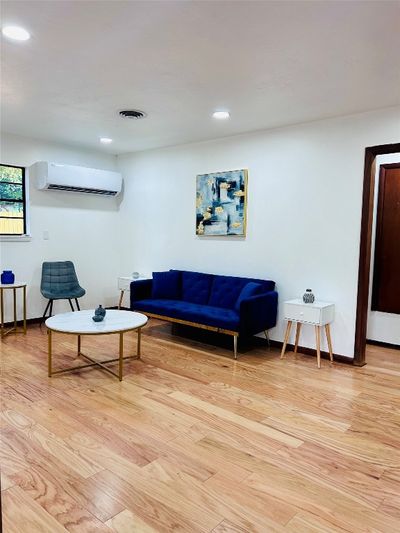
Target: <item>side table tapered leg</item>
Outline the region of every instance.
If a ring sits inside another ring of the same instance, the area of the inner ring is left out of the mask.
[[[296,325],[296,335],[295,340],[294,353],[297,353],[298,346],[300,334],[302,323],[300,322],[299,321]]]
[[[14,327],[15,332],[17,329],[17,300],[16,289],[14,286],[13,291],[13,311]]]
[[[325,330],[327,341],[329,351],[330,359],[331,364],[333,361],[333,354],[331,337],[330,330],[330,324],[326,324],[325,326]]]
[[[26,299],[26,287],[24,284],[23,289],[23,329],[25,335],[27,331],[27,318]]]
[[[286,349],[287,344],[289,339],[292,323],[292,321],[288,321],[287,327],[286,330],[284,342],[282,347],[281,356],[281,360],[284,356]]]
[[[317,358],[317,365],[319,369],[321,367],[320,358],[320,326],[315,326],[316,334],[316,340]]]
[[[121,290],[120,293],[120,297],[119,301],[118,308],[120,311],[123,302],[124,294],[124,290]]]
[[[3,288],[1,288],[0,291],[0,311],[1,329],[1,338],[3,338],[4,332],[4,295]]]

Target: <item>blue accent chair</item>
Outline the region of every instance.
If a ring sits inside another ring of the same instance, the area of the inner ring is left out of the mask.
[[[58,261],[56,262],[43,262],[42,266],[41,289],[41,294],[49,300],[43,315],[42,320],[46,318],[47,311],[49,310],[49,316],[52,316],[53,304],[53,300],[68,299],[72,311],[75,311],[71,300],[74,299],[78,310],[80,310],[78,299],[87,293],[79,284],[74,265],[71,261]]]
[[[248,337],[264,331],[268,341],[268,330],[276,325],[278,298],[274,281],[230,276],[215,275],[188,271],[171,270],[167,272],[153,272],[153,279],[135,281],[131,283],[130,300],[130,308],[134,311],[140,311],[151,317],[201,328],[233,336],[234,348],[234,357],[237,358],[237,343],[238,337]]]

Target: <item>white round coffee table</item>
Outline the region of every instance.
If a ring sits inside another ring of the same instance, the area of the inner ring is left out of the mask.
[[[148,319],[145,315],[137,312],[114,310],[107,310],[105,318],[102,322],[95,322],[91,319],[94,314],[94,310],[85,310],[81,311],[70,312],[52,316],[46,320],[45,324],[48,330],[48,373],[49,377],[55,374],[67,372],[89,367],[96,366],[119,378],[121,382],[123,375],[123,361],[127,359],[140,358],[141,327],[147,323]],[[77,335],[78,337],[78,355],[91,362],[88,364],[52,371],[52,337],[54,332]],[[81,336],[86,335],[101,335],[116,334],[119,333],[119,357],[103,361],[97,361],[86,355],[81,352]],[[137,330],[137,357],[131,356],[124,357],[123,334],[132,330]],[[111,363],[118,361],[118,373],[114,372],[104,365]]]

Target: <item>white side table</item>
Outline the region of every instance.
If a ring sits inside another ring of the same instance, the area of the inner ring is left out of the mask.
[[[334,319],[335,307],[333,303],[317,301],[311,304],[305,304],[302,299],[296,299],[284,302],[284,317],[288,322],[281,354],[281,360],[284,356],[291,331],[292,323],[296,322],[296,331],[294,353],[297,353],[300,332],[302,324],[314,325],[316,334],[317,364],[320,369],[320,328],[324,325],[330,357],[330,361],[333,362],[333,355],[330,328],[330,324]]]
[[[130,289],[130,286],[131,282],[136,281],[150,279],[146,277],[131,278],[133,277],[119,277],[118,280],[118,288],[120,291],[120,297],[118,307],[118,309],[121,309],[122,303],[123,303],[124,293]]]

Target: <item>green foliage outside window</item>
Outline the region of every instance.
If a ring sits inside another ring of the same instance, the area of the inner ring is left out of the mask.
[[[9,166],[5,165],[0,165],[0,235],[21,235],[25,233],[25,196],[24,169],[20,167]]]

